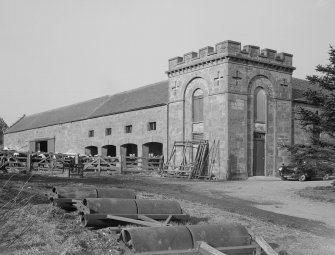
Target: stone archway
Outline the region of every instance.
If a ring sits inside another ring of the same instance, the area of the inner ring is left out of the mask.
[[[274,135],[275,127],[275,112],[274,89],[273,85],[268,77],[262,76],[256,76],[249,82],[248,91],[248,112],[247,117],[248,121],[247,132],[248,145],[247,152],[247,167],[249,176],[260,175],[269,175],[273,174],[275,153]],[[266,108],[265,110],[266,114],[265,121],[259,122],[255,120],[255,113],[256,109],[255,107],[257,92],[261,91],[264,90],[266,95]]]
[[[92,156],[94,156],[98,154],[98,147],[94,146],[89,146],[85,147],[85,155]]]
[[[183,124],[184,130],[183,134],[184,140],[192,140],[198,137],[204,139],[209,136],[206,131],[206,115],[205,113],[209,111],[208,97],[209,91],[208,85],[206,80],[202,78],[195,78],[189,82],[189,84],[185,87],[184,98],[184,113]],[[201,91],[203,101],[202,103],[203,119],[199,121],[195,121],[193,117],[194,113],[193,114],[194,106],[193,108],[194,100],[194,95],[197,91]]]
[[[105,156],[116,157],[116,146],[112,145],[105,145],[101,147],[101,156]]]

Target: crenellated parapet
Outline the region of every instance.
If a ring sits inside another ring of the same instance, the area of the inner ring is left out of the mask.
[[[247,45],[241,47],[241,43],[229,40],[218,43],[213,47],[209,46],[202,48],[197,52],[191,52],[187,53],[182,57],[177,57],[169,59],[169,70],[166,72],[170,75],[175,75],[203,68],[224,62],[224,61],[229,60],[246,64],[254,64],[265,68],[269,68],[291,73],[295,69],[292,65],[293,54],[284,53],[278,53],[274,50],[265,48],[261,50],[259,46]]]

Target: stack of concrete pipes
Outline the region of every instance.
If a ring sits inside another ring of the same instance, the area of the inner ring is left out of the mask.
[[[144,200],[136,199],[136,195],[133,191],[126,189],[108,188],[110,189],[80,188],[66,188],[54,187],[48,195],[53,204],[69,211],[78,210],[82,224],[88,227],[114,227],[131,223],[147,226],[151,226],[168,225],[170,220],[188,220],[190,215],[184,214],[178,202],[169,200]],[[165,224],[156,221],[158,220],[165,220]]]
[[[110,198],[133,199],[137,198],[134,191],[128,189],[108,188],[99,188],[97,189],[93,187],[53,187],[51,192],[47,193],[48,199],[55,205],[60,207],[65,210],[70,211],[74,211],[78,209],[73,204],[86,198]]]
[[[82,224],[88,227],[110,227],[121,231],[120,238],[130,248],[137,254],[153,255],[202,254],[261,254],[259,245],[252,240],[246,228],[240,225],[222,225],[218,224],[214,225],[181,225],[173,226],[169,225],[170,219],[185,220],[189,219],[189,215],[184,213],[178,202],[169,200],[149,200],[137,199],[135,194],[132,190],[114,188],[106,189],[84,188],[66,188],[54,187],[48,197],[56,205],[66,210],[78,210]],[[146,227],[120,228],[119,225],[135,224]],[[163,222],[156,220],[165,220]]]

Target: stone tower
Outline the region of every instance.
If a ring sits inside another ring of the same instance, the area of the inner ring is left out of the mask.
[[[279,143],[291,143],[292,107],[292,90],[291,81],[294,68],[292,64],[292,54],[278,53],[274,50],[268,49],[261,49],[256,46],[246,45],[241,50],[241,43],[233,41],[224,41],[213,47],[205,47],[196,52],[190,52],[181,57],[176,57],[169,60],[169,68],[167,72],[169,80],[168,129],[168,144],[170,149],[174,141],[198,139],[202,138],[211,141],[216,140],[220,141],[219,161],[213,173],[220,179],[234,179],[257,175],[276,175],[276,170],[278,166],[288,161],[288,154],[280,148]]]

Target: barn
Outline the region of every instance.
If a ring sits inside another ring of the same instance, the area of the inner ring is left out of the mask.
[[[214,175],[220,179],[244,179],[250,176],[276,176],[279,165],[290,162],[288,152],[281,148],[280,144],[293,144],[308,139],[294,119],[296,106],[307,105],[302,94],[310,86],[307,81],[291,77],[295,68],[292,63],[293,55],[250,45],[241,46],[242,43],[228,40],[218,43],[213,47],[209,46],[168,60],[167,80],[114,95],[110,95],[71,105],[23,117],[4,133],[4,146],[17,150],[49,152],[78,153],[90,155],[119,156],[124,155],[147,156],[163,155],[168,158],[175,141],[200,140],[219,141],[219,159],[213,171]]]

